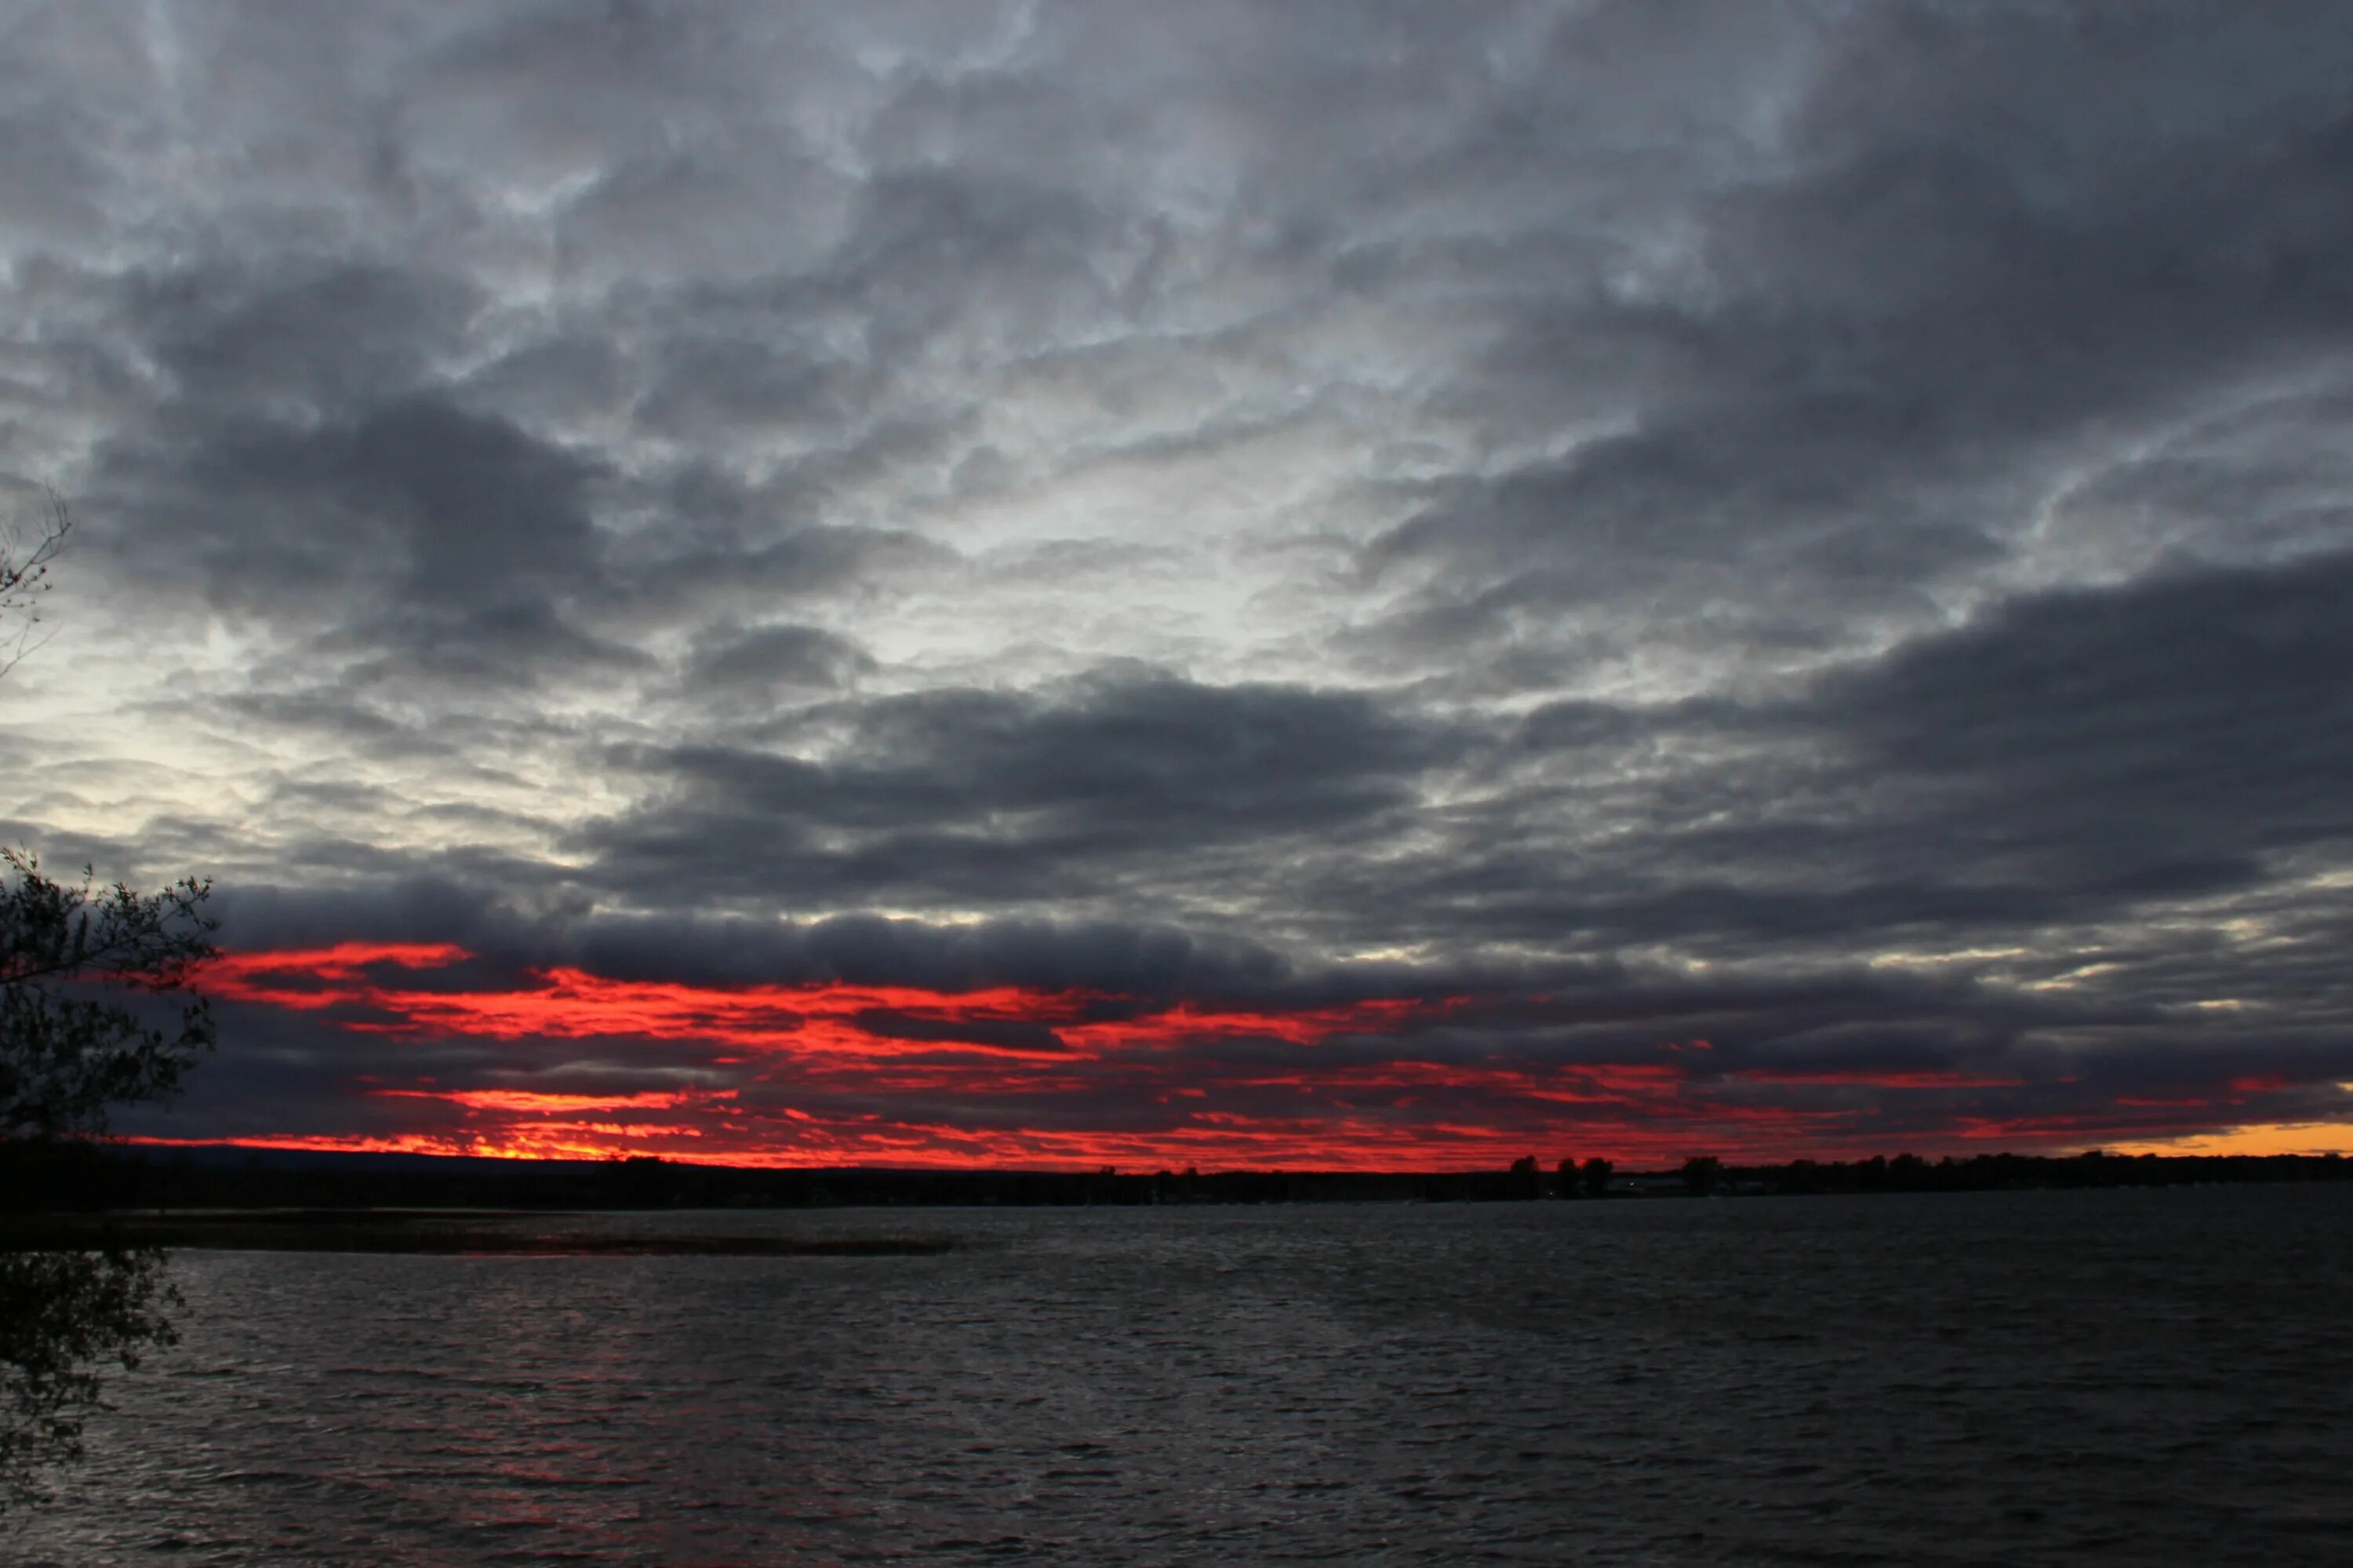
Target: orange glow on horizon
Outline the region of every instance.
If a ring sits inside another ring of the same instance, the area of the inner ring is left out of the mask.
[[[2220,1155],[2337,1154],[2353,1155],[2353,1121],[2249,1124],[2217,1131],[2194,1133],[2162,1139],[2129,1139],[2099,1145],[2112,1153],[2122,1155]]]

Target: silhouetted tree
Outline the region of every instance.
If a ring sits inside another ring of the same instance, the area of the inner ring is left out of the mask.
[[[1579,1183],[1577,1162],[1574,1156],[1562,1158],[1556,1165],[1556,1192],[1557,1196],[1565,1200],[1578,1196]]]
[[[188,989],[195,969],[213,955],[207,883],[190,878],[152,895],[99,883],[87,867],[78,883],[51,880],[30,851],[0,847],[0,1173],[26,1168],[27,1151],[58,1139],[103,1134],[111,1105],[166,1098],[216,1034],[204,1001]],[[41,1464],[79,1456],[82,1418],[98,1399],[100,1362],[135,1366],[143,1350],[173,1338],[162,1310],[175,1301],[157,1251],[106,1246],[92,1250],[0,1251],[0,1509],[40,1494],[37,1476]],[[0,673],[27,651],[39,618],[33,604],[72,524],[54,494],[39,529],[0,532]]]
[[[78,883],[53,881],[28,850],[0,847],[0,1142],[104,1132],[109,1105],[167,1097],[195,1057],[216,1038],[205,1003],[187,991],[193,969],[213,955],[211,922],[202,910],[210,885],[190,877],[154,894],[139,894],[121,883],[100,886],[88,867]],[[29,535],[20,528],[0,533],[0,671],[15,661],[37,618],[32,599],[47,589],[48,567],[72,526],[63,503],[52,493],[44,524]],[[126,1006],[137,996],[185,995],[175,1022],[158,1022],[153,1006]]]
[[[1604,1158],[1593,1157],[1586,1160],[1581,1168],[1587,1195],[1595,1198],[1606,1197],[1614,1170],[1613,1162]]]
[[[16,848],[0,848],[0,1141],[102,1133],[110,1105],[167,1098],[197,1055],[214,1044],[215,1029],[204,1000],[187,992],[194,969],[215,952],[209,938],[214,924],[203,912],[210,884],[190,879],[147,895],[119,883],[100,888],[87,869],[79,883],[58,883],[43,874],[36,856]],[[184,995],[175,1018],[163,1022],[132,1004],[137,996]]]
[[[1687,1160],[1682,1169],[1683,1183],[1687,1193],[1704,1196],[1716,1192],[1722,1175],[1722,1161],[1715,1156],[1695,1156]]]
[[[1509,1168],[1512,1196],[1525,1199],[1534,1199],[1541,1195],[1540,1168],[1536,1157],[1530,1155],[1514,1160]]]
[[[5,673],[33,646],[41,618],[37,602],[49,590],[48,569],[72,529],[71,514],[60,496],[47,492],[38,522],[29,528],[16,520],[0,526],[0,673]]]

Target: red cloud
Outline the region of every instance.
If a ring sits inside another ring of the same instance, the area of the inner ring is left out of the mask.
[[[829,982],[719,987],[613,979],[565,966],[499,978],[454,945],[341,943],[311,949],[223,955],[205,986],[222,1000],[299,1014],[319,1029],[385,1042],[470,1042],[498,1048],[458,1084],[402,1073],[378,1053],[351,1083],[349,1130],[252,1128],[239,1141],[258,1146],[546,1157],[651,1154],[754,1165],[1418,1169],[1495,1166],[1525,1153],[1669,1162],[1698,1151],[1780,1159],[1997,1141],[2041,1148],[2211,1124],[2213,1106],[2110,1106],[2105,1114],[2021,1120],[1986,1097],[2021,1086],[2006,1075],[1738,1066],[1707,1040],[1662,1041],[1614,1061],[1567,1063],[1426,1047],[1496,1001],[1516,1019],[1574,1012],[1549,998],[1388,998],[1290,1010],[1151,1002],[1089,991],[997,987],[961,991]]]
[[[943,1044],[1004,1055],[1053,1059],[1220,1037],[1259,1035],[1304,1045],[1339,1033],[1380,1033],[1446,1011],[1451,1002],[1385,999],[1287,1013],[1206,1010],[1186,1003],[1106,1018],[1121,1000],[1080,991],[1043,991],[1001,987],[959,992],[834,983],[714,988],[660,981],[613,980],[568,967],[535,971],[525,984],[504,990],[454,991],[417,987],[386,972],[448,967],[472,956],[453,947],[345,944],[328,948],[224,956],[206,975],[206,988],[225,999],[311,1011],[339,1008],[353,1013],[342,1026],[356,1032],[400,1035],[560,1039],[614,1036],[713,1042],[753,1049],[856,1058],[937,1054]],[[1033,1023],[1051,1029],[1055,1044],[1037,1046],[1003,1044],[978,1028],[970,1041],[955,1037],[956,1024]],[[891,1032],[890,1021],[936,1026],[912,1039]]]

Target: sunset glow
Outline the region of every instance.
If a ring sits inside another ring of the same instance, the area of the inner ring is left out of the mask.
[[[1996,1099],[2034,1088],[2019,1074],[1772,1065],[1692,1034],[1564,1059],[1547,1047],[1587,1023],[1576,1001],[1549,994],[1383,996],[1287,1008],[1006,986],[951,990],[826,981],[716,986],[616,979],[575,966],[500,972],[452,944],[343,944],[223,955],[202,981],[221,1004],[327,1038],[381,1042],[341,1091],[348,1129],[248,1125],[233,1137],[248,1147],[551,1158],[642,1155],[754,1166],[1356,1169],[1491,1168],[1527,1153],[1671,1163],[1696,1151],[1780,1159],[1992,1142],[2049,1148],[2149,1136],[2203,1112],[2199,1099],[2118,1098],[2116,1123],[2000,1115]],[[1462,1029],[1491,1029],[1508,1019],[1515,1047],[1464,1050]],[[1920,1120],[1890,1128],[1884,1106],[1926,1107]],[[2233,1097],[2283,1091],[2284,1082],[2241,1080]]]
[[[341,5],[198,8],[74,0],[9,35],[19,79],[0,245],[0,553],[69,519],[38,601],[0,602],[0,839],[131,889],[210,882],[221,1045],[170,1103],[127,1105],[111,1125],[137,1137],[325,1139],[726,1160],[1399,1165],[2326,1139],[2352,1121],[2353,997],[2339,979],[2353,871],[2353,345],[2337,286],[2344,96],[2329,7],[2189,5],[2105,29],[2050,3],[1142,6]]]

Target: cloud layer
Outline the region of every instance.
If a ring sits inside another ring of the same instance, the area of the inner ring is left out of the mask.
[[[44,648],[0,685],[0,831],[134,881],[209,870],[227,916],[226,1048],[149,1133],[826,1161],[1449,1164],[1561,1153],[2126,1146],[2206,1136],[2284,1148],[2353,1147],[2353,991],[2341,974],[2353,874],[2353,22],[2330,6],[1826,4],[661,5],[21,7],[0,53],[0,486],[70,495],[79,522]]]

